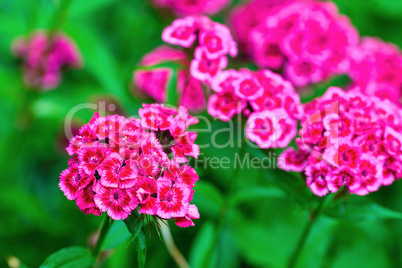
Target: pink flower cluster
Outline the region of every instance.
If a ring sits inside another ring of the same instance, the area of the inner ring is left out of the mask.
[[[198,134],[186,130],[188,126],[197,123],[199,120],[189,115],[184,107],[177,109],[168,108],[160,104],[144,104],[143,108],[139,109],[139,119],[133,118],[127,119],[121,116],[116,115],[101,117],[97,114],[85,125],[79,130],[79,135],[72,138],[66,150],[72,157],[69,162],[69,167],[61,173],[59,186],[69,200],[75,200],[78,207],[86,214],[101,215],[104,211],[114,220],[126,219],[136,208],[141,214],[155,215],[163,219],[174,218],[177,225],[183,227],[194,225],[192,219],[200,218],[195,205],[190,204],[194,193],[193,188],[198,178],[195,170],[186,164],[188,157],[198,158],[199,148],[194,142]]]
[[[303,115],[303,111],[299,96],[289,82],[284,80],[281,76],[268,70],[261,70],[254,72],[247,69],[242,69],[238,71],[230,69],[221,72],[212,80],[211,87],[216,93],[210,97],[208,104],[208,110],[209,114],[224,121],[229,121],[235,114],[239,114],[243,111],[248,118],[246,129],[246,134],[248,139],[256,143],[260,148],[283,147],[287,146],[296,134],[297,128],[297,120],[301,119]]]
[[[402,91],[402,54],[398,47],[393,44],[384,42],[376,38],[364,37],[360,45],[355,49],[351,55],[352,63],[352,67],[349,74],[353,81],[355,86],[360,88],[361,90],[369,95],[373,95],[383,99],[387,99],[398,104],[401,102]]]
[[[42,32],[36,32],[29,38],[20,38],[14,41],[12,47],[13,53],[18,57],[23,59],[24,63],[24,80],[27,85],[34,88],[49,90],[55,88],[60,84],[62,68],[66,67],[79,68],[82,64],[82,60],[79,52],[73,41],[63,34],[56,34],[50,39],[46,33]]]
[[[217,13],[221,10],[231,2],[231,0],[154,0],[154,3],[158,6],[165,8],[168,8],[173,10],[175,14],[179,15],[183,15],[185,16],[190,15],[205,14],[212,15]]]
[[[402,110],[388,100],[381,100],[374,96],[369,96],[357,90],[353,90],[346,93],[339,88],[330,87],[323,97],[316,99],[305,105],[305,116],[302,122],[302,127],[299,132],[300,137],[295,139],[299,149],[298,151],[291,147],[285,150],[278,159],[279,166],[286,171],[304,172],[306,176],[306,183],[313,193],[319,196],[323,196],[330,192],[336,192],[342,187],[346,187],[351,194],[364,195],[377,190],[383,185],[390,185],[396,179],[402,177]]]
[[[186,54],[182,51],[166,46],[160,46],[144,56],[138,68],[134,72],[133,81],[136,88],[146,95],[150,96],[158,102],[162,103],[166,102],[168,86],[171,79],[176,79],[177,82],[176,87],[180,95],[179,104],[194,112],[202,111],[206,104],[206,100],[201,83],[196,79],[190,76],[188,70],[188,62],[186,59]],[[161,67],[156,66],[165,63],[167,64],[172,63],[180,67],[175,74],[172,69],[167,66]]]
[[[162,39],[168,43],[181,46],[185,48],[189,48],[194,49],[194,59],[192,59],[190,66],[190,72],[191,76],[205,83],[210,83],[213,77],[227,67],[228,61],[226,55],[229,55],[233,57],[237,55],[237,45],[234,41],[228,28],[221,24],[211,21],[208,17],[202,16],[188,16],[188,17],[177,19],[171,25],[164,29],[162,35]]]
[[[247,51],[249,44],[249,34],[252,29],[256,26],[260,24],[264,21],[266,17],[272,13],[273,9],[277,8],[282,5],[296,1],[294,0],[250,0],[245,4],[235,7],[231,12],[229,20],[234,32],[236,38],[239,44],[243,50]]]
[[[347,73],[350,69],[350,61],[348,56],[359,41],[359,34],[350,23],[347,17],[339,15],[336,6],[330,2],[322,2],[310,0],[304,1],[291,1],[287,4],[278,5],[274,8],[266,8],[256,14],[252,12],[240,13],[239,21],[246,21],[248,16],[253,23],[247,27],[240,26],[235,14],[232,19],[240,28],[236,30],[242,44],[247,44],[246,50],[259,66],[277,69],[284,68],[284,76],[297,86],[303,86],[321,81],[332,75]]]

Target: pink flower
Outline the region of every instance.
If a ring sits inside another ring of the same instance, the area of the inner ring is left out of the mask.
[[[189,109],[190,111],[195,112],[199,112],[205,108],[206,104],[206,99],[204,93],[203,88],[200,82],[196,79],[190,76],[187,83],[184,88],[179,102],[180,104],[181,105]]]
[[[401,134],[390,127],[386,127],[385,129],[384,138],[384,143],[385,148],[389,154],[393,157],[398,160],[402,160],[402,153],[401,155],[402,149],[402,136]]]
[[[281,37],[277,32],[276,34],[275,28],[255,27],[250,33],[250,44],[252,47],[253,58],[260,67],[266,67],[275,69],[279,69],[284,63],[286,58],[281,49],[280,42]]]
[[[208,112],[211,116],[216,117],[223,121],[229,121],[235,114],[239,114],[242,110],[246,108],[247,102],[244,101],[236,96],[232,92],[226,91],[221,94],[217,94],[210,96],[208,103]]]
[[[310,83],[316,83],[324,79],[326,76],[322,69],[316,65],[312,62],[307,60],[302,60],[298,61],[292,61],[286,66],[285,71],[286,77],[296,85],[300,87],[305,86]]]
[[[94,131],[91,127],[90,125],[84,125],[79,131],[79,135],[74,136],[71,140],[69,145],[66,149],[69,155],[74,155],[80,148],[97,139],[97,137]]]
[[[327,149],[323,156],[324,159],[328,161],[332,164],[336,166],[346,166],[352,169],[356,168],[357,164],[359,163],[359,159],[361,155],[360,149],[351,145],[349,140],[341,140],[337,146],[336,147],[332,147]]]
[[[237,55],[237,45],[231,36],[229,28],[222,24],[214,23],[212,28],[203,29],[199,36],[199,46],[203,48],[208,58],[215,58],[223,56],[227,54],[233,57]]]
[[[109,137],[109,136],[121,131],[127,122],[126,118],[122,116],[114,115],[109,115],[105,117],[100,117],[95,120],[94,125],[94,129],[98,138],[98,139],[102,140]]]
[[[174,165],[170,165],[168,169],[165,173],[164,176],[169,179],[175,182],[185,183],[187,185],[192,187],[199,178],[199,177],[196,173],[195,169],[194,169],[187,165],[183,165],[180,167]]]
[[[94,197],[95,204],[98,206],[101,211],[105,212],[107,211],[108,216],[115,220],[123,220],[128,217],[132,213],[130,212],[138,206],[133,203],[129,194],[124,189],[116,188],[101,187]]]
[[[233,80],[234,93],[240,98],[246,100],[254,100],[263,94],[263,89],[256,77],[255,77],[253,73],[243,70],[240,77],[234,81]]]
[[[200,151],[199,146],[194,143],[195,140],[197,136],[197,133],[193,132],[187,132],[186,134],[177,139],[177,143],[172,147],[171,148],[173,155],[178,163],[184,163],[188,161],[187,156],[190,156],[197,159],[200,153]]]
[[[296,152],[294,148],[292,147],[288,147],[290,148],[285,149],[278,158],[278,167],[279,165],[281,169],[288,171],[300,172],[304,171],[307,165],[307,162],[308,152],[301,150]]]
[[[179,45],[187,48],[191,46],[197,37],[196,32],[196,28],[195,21],[194,17],[184,17],[186,18],[176,19],[172,24],[172,25],[165,28],[162,34],[162,39],[164,42],[176,45]]]
[[[143,127],[152,130],[157,131],[158,129],[165,130],[169,129],[170,125],[170,121],[173,116],[177,113],[174,109],[168,108],[161,104],[151,104],[153,105],[144,104],[143,107],[139,109],[139,115],[141,119],[141,123]]]
[[[111,153],[106,160],[102,163],[101,181],[102,185],[106,187],[110,187],[129,188],[133,187],[136,183],[138,179],[138,170],[134,167],[128,165],[124,162],[124,158],[117,153]]]
[[[383,173],[382,163],[370,155],[366,155],[362,154],[357,176],[360,182],[360,187],[353,192],[358,195],[365,195],[370,192],[377,191],[380,186],[381,186]]]
[[[335,74],[346,74],[351,70],[350,57],[358,44],[359,40],[357,31],[344,16],[339,15],[335,5],[331,3],[315,1],[271,1],[254,0],[245,6],[236,9],[232,17],[232,22],[234,30],[238,37],[240,43],[249,56],[261,67],[267,67],[277,69],[283,69],[286,76],[291,82],[300,87],[319,82]]]
[[[129,164],[134,165],[138,167],[139,173],[140,174],[144,176],[149,176],[154,177],[159,173],[160,169],[159,162],[159,158],[156,156],[143,155],[140,157],[138,157]]]
[[[208,58],[206,54],[202,48],[198,47],[195,51],[195,58],[191,61],[190,72],[193,77],[200,80],[204,82],[208,82],[222,70],[227,67],[227,58],[223,56],[216,58]]]
[[[331,177],[331,174],[330,167],[324,163],[321,163],[323,162],[313,165],[308,165],[306,168],[305,173],[307,177],[306,182],[309,187],[313,193],[319,196],[323,196],[327,194],[329,191],[327,184]]]
[[[135,188],[130,191],[132,198],[136,200],[135,202],[139,204],[140,208],[139,213],[151,215],[155,215],[157,212],[159,206],[158,201],[156,197],[157,191],[157,185],[155,179],[144,177],[140,180],[139,180]]]
[[[285,150],[280,157],[281,162],[280,168],[287,170],[300,171],[304,170],[307,176],[307,183],[314,194],[321,196],[330,192],[336,192],[344,185],[351,194],[364,195],[377,190],[383,185],[390,185],[395,179],[402,175],[402,163],[399,156],[402,148],[402,140],[398,132],[402,127],[402,113],[399,107],[387,100],[381,100],[376,97],[370,97],[358,90],[345,92],[338,88],[332,87],[323,96],[312,101],[304,106],[304,116],[301,123],[302,127],[299,132],[300,137],[296,138],[296,143],[300,149],[300,162],[295,162],[296,154],[293,149]],[[292,164],[293,162],[302,163],[306,166]],[[303,155],[304,151],[311,155]]]
[[[82,170],[81,174],[92,175],[94,174],[96,169],[99,168],[103,161],[110,153],[110,152],[105,146],[99,145],[95,147],[83,148],[82,148],[77,152],[80,163],[79,168],[81,172]]]
[[[255,112],[251,114],[248,120],[246,128],[246,134],[247,138],[256,143],[259,147],[264,148],[272,148],[283,147],[287,146],[296,134],[296,123],[294,120],[290,119],[286,112],[282,109],[277,109],[271,111]]]
[[[176,217],[175,220],[176,225],[183,228],[185,227],[194,226],[194,221],[193,223],[192,219],[199,219],[200,216],[198,210],[196,206],[192,204],[190,204],[189,207],[187,214],[183,217]]]
[[[102,117],[96,112],[88,124],[81,128],[78,135],[72,138],[68,147],[68,151],[72,156],[68,163],[68,168],[61,173],[59,186],[69,200],[76,200],[77,207],[86,214],[100,215],[105,211],[114,220],[126,219],[135,209],[141,214],[155,215],[164,219],[175,218],[180,218],[181,226],[190,226],[196,215],[193,207],[189,211],[189,205],[198,176],[192,167],[181,164],[188,161],[187,157],[193,157],[197,158],[200,153],[199,148],[195,143],[197,133],[186,130],[189,126],[198,123],[198,119],[190,115],[185,107],[181,106],[177,109],[168,108],[161,104],[144,104],[139,112],[140,119],[132,118],[128,119],[117,115]]]
[[[232,1],[230,0],[196,0],[192,1],[184,0],[154,0],[154,3],[162,7],[169,8],[173,10],[175,14],[180,15],[185,15],[208,14],[213,14],[217,13]]]
[[[204,48],[204,52],[207,54],[208,58],[216,58],[224,55],[228,53],[229,49],[228,45],[223,38],[213,31],[202,31],[200,34],[200,46]]]
[[[158,102],[164,102],[166,98],[166,89],[168,81],[171,75],[172,75],[170,70],[166,68],[157,68],[159,69],[147,70],[136,70],[134,74],[134,78],[133,79],[136,87],[147,94]]]
[[[233,82],[241,77],[239,74],[236,70],[230,69],[229,70],[225,70],[218,73],[211,82],[211,87],[214,91],[218,93],[227,92],[232,92],[234,91],[234,87]]]
[[[401,91],[402,79],[399,75],[402,69],[402,54],[399,48],[394,45],[395,44],[386,43],[379,39],[367,37],[363,37],[360,45],[351,51],[350,56],[351,67],[349,74],[353,81],[355,86],[364,92],[370,95],[374,95],[382,99],[388,99],[392,102],[400,104],[400,99]]]
[[[62,172],[60,176],[60,180],[59,185],[60,189],[64,192],[65,196],[70,200],[72,200],[76,199],[77,195],[77,191],[85,187],[90,181],[88,177],[83,177],[79,174],[78,169],[76,166],[72,166],[74,167],[70,167]]]
[[[85,213],[86,214],[102,215],[102,211],[96,205],[94,200],[96,193],[94,185],[92,183],[90,184],[89,184],[85,187],[81,189],[77,192],[77,196],[76,203],[79,209]],[[95,188],[98,189],[100,188]]]
[[[357,175],[354,170],[346,166],[341,166],[339,169],[335,170],[331,177],[327,183],[328,189],[332,192],[337,192],[342,186],[346,185],[349,191],[349,192],[353,193],[355,190],[359,188],[361,183],[359,179],[358,180]]]
[[[162,177],[157,180],[157,186],[159,205],[157,215],[162,218],[167,219],[174,217],[185,217],[189,207],[190,188],[186,184],[177,182],[172,185],[172,180]]]

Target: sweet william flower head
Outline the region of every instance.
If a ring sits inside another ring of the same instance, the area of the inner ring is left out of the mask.
[[[299,150],[285,150],[279,158],[282,159],[281,169],[304,172],[306,176],[306,183],[315,195],[323,196],[330,192],[336,192],[344,186],[351,194],[364,195],[377,190],[382,186],[391,184],[396,179],[400,179],[402,168],[400,161],[401,139],[399,133],[402,128],[400,108],[389,101],[366,95],[357,89],[345,92],[338,88],[332,87],[327,90],[323,97],[314,100],[304,106],[305,114],[301,123],[302,127],[296,140]]]
[[[245,131],[248,139],[256,143],[262,148],[281,148],[287,146],[296,134],[297,128],[297,120],[303,117],[303,109],[298,95],[291,84],[283,79],[280,75],[276,74],[269,70],[261,70],[254,72],[246,69],[236,70],[231,69],[223,71],[212,79],[211,87],[217,93],[210,97],[208,105],[208,111],[211,116],[216,117],[224,121],[229,121],[234,115],[243,113],[248,119]]]
[[[95,114],[88,124],[82,127],[78,135],[72,138],[67,150],[72,157],[69,163],[69,167],[61,173],[59,186],[68,199],[75,200],[78,208],[86,214],[101,215],[104,211],[114,220],[124,219],[134,212],[164,219],[174,218],[178,226],[185,227],[194,225],[193,219],[199,218],[198,210],[194,205],[190,205],[193,194],[193,188],[198,178],[195,170],[187,164],[188,157],[198,158],[199,148],[195,143],[196,133],[187,131],[188,126],[198,123],[198,119],[189,115],[186,108],[173,109],[160,104],[144,104],[139,112],[140,118],[126,118],[116,115],[110,115],[105,117]]]
[[[231,21],[240,43],[248,55],[262,68],[283,69],[286,77],[296,86],[303,87],[309,84],[319,82],[333,75],[353,73],[350,56],[358,45],[359,41],[359,35],[348,19],[338,13],[337,7],[333,3],[317,1],[290,1],[254,0],[233,12]]]

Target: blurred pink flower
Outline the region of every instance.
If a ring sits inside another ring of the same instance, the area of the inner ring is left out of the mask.
[[[49,90],[59,86],[61,79],[61,72],[64,67],[78,68],[82,66],[82,58],[76,46],[73,41],[63,34],[59,33],[54,35],[50,41],[47,33],[37,31],[29,38],[18,38],[12,42],[12,52],[18,57],[23,59],[24,76],[24,80],[27,85],[34,88]]]
[[[154,0],[154,3],[158,6],[165,8],[171,8],[175,14],[183,16],[189,15],[204,14],[212,15],[217,13],[221,10],[231,2],[231,0]]]

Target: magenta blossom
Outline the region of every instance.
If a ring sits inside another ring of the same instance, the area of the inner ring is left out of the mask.
[[[289,148],[282,153],[278,161],[280,167],[286,171],[304,172],[306,176],[306,183],[313,193],[319,196],[323,196],[330,192],[336,192],[342,187],[346,187],[351,194],[364,195],[378,190],[380,186],[389,185],[396,179],[400,178],[402,174],[402,160],[400,156],[402,152],[402,135],[399,134],[402,129],[402,112],[399,107],[387,100],[381,100],[374,96],[368,96],[357,89],[345,93],[340,88],[330,87],[323,97],[314,100],[304,106],[305,114],[301,122],[302,126],[299,132],[299,136],[296,140],[299,150]]]
[[[186,0],[153,0],[156,5],[161,7],[166,8],[172,9],[173,12],[178,15],[190,15],[205,14],[212,15],[217,13],[221,10],[231,2],[231,0],[190,0],[192,1]]]
[[[354,49],[351,55],[352,68],[349,74],[353,81],[353,85],[369,95],[373,95],[383,99],[387,99],[400,105],[402,93],[402,79],[401,75],[402,69],[402,54],[398,47],[394,45],[375,38],[364,37],[360,45]]]
[[[199,217],[197,210],[194,205],[190,205],[195,184],[198,178],[195,170],[187,164],[189,157],[197,158],[199,154],[199,147],[194,143],[197,133],[186,131],[190,125],[198,123],[198,119],[189,115],[186,108],[181,106],[178,110],[166,107],[160,104],[145,104],[139,111],[140,118],[127,118],[115,115],[103,117],[96,113],[88,124],[83,126],[77,136],[73,137],[67,150],[72,157],[69,163],[69,167],[61,173],[59,186],[69,200],[76,200],[78,208],[87,214],[101,215],[104,211],[114,220],[126,219],[135,209],[141,214],[156,215],[164,219],[177,218],[178,226],[183,227],[193,225],[192,220]]]
[[[59,33],[55,35],[50,39],[46,33],[38,31],[28,38],[19,38],[14,41],[12,45],[12,52],[18,57],[23,59],[24,76],[24,80],[27,85],[34,88],[48,90],[55,88],[61,83],[61,72],[64,67],[78,68],[82,66],[82,58],[75,44],[66,35]]]
[[[260,67],[278,69],[284,68],[284,76],[296,86],[302,87],[312,83],[317,83],[335,74],[347,74],[351,69],[350,55],[359,43],[359,35],[346,17],[339,15],[336,6],[332,3],[312,0],[304,1],[262,1],[257,0],[235,11],[232,17],[232,22],[240,43],[248,54]]]
[[[297,129],[297,120],[301,119],[303,115],[303,111],[299,96],[298,96],[290,82],[284,80],[281,76],[268,70],[261,70],[254,72],[244,69],[237,71],[232,69],[223,71],[212,80],[211,87],[217,93],[210,97],[208,105],[208,111],[211,116],[216,117],[224,121],[228,121],[235,115],[244,112],[248,119],[245,132],[248,139],[254,142],[261,148],[279,148],[286,147],[295,136]],[[247,108],[248,103],[252,110]]]
[[[199,112],[205,108],[206,104],[206,93],[203,86],[209,87],[214,78],[220,75],[223,69],[227,68],[228,62],[227,55],[233,57],[237,55],[237,45],[233,39],[229,30],[226,26],[212,21],[207,17],[200,15],[176,19],[170,26],[165,28],[162,34],[162,39],[169,44],[181,46],[183,51],[165,46],[162,46],[145,55],[136,71],[134,73],[134,85],[142,93],[144,93],[159,102],[166,102],[168,86],[176,86],[179,97],[179,103],[187,108],[192,112]],[[177,84],[171,84],[173,80]]]
[[[190,16],[175,20],[171,25],[164,29],[162,35],[162,39],[167,43],[180,46],[187,48],[194,45],[195,49],[194,58],[191,63],[190,73],[192,77],[196,78],[207,84],[211,82],[212,78],[216,76],[222,70],[227,67],[227,60],[226,55],[229,55],[233,57],[237,55],[237,45],[233,39],[229,30],[226,26],[212,21],[207,17],[199,15],[201,16]]]

